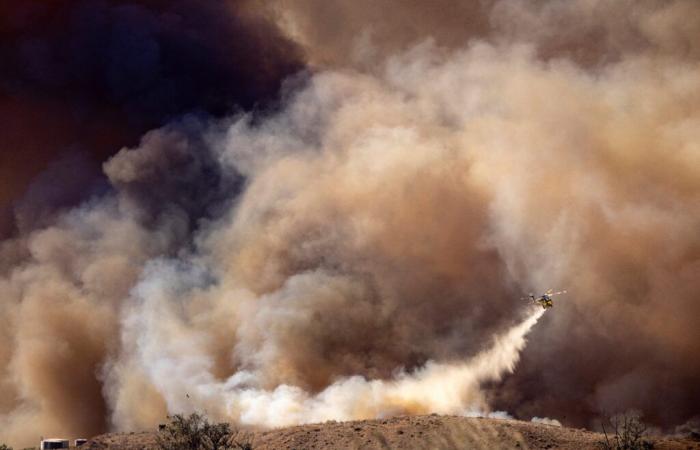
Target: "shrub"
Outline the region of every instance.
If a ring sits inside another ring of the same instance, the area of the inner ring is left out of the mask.
[[[206,417],[198,413],[193,413],[189,416],[177,415],[168,418],[170,422],[160,428],[157,438],[157,445],[160,450],[252,450],[251,443],[236,440],[237,432],[227,423],[210,423]]]
[[[632,411],[612,416],[601,423],[605,440],[601,443],[601,447],[605,450],[648,450],[653,449],[653,443],[644,438],[647,428],[646,424],[642,422],[640,413]]]
[[[7,446],[6,444],[0,443],[0,450],[13,450],[12,447]]]

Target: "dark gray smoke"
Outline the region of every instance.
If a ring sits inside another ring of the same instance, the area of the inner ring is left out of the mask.
[[[0,209],[10,210],[31,184],[32,178],[48,168],[52,193],[38,197],[37,192],[48,188],[30,187],[30,196],[19,202],[44,213],[68,206],[100,190],[99,165],[123,146],[134,145],[143,133],[185,114],[225,115],[240,109],[272,107],[283,78],[301,69],[302,63],[296,46],[281,35],[274,24],[246,12],[241,1],[220,1],[90,0],[30,1],[5,1],[0,8],[0,61],[0,121],[4,125],[0,140],[0,176],[4,181],[0,191]],[[5,212],[0,233],[8,234],[13,227]],[[72,162],[78,157],[84,160],[79,169]],[[57,171],[63,166],[71,166],[64,174]],[[22,218],[20,226],[33,226]]]

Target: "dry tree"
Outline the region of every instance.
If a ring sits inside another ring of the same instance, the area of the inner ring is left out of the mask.
[[[198,413],[193,413],[188,416],[178,414],[168,417],[170,422],[165,425],[161,426],[157,438],[157,446],[159,450],[252,450],[252,446],[248,441],[238,439],[238,433],[227,423],[210,423],[206,417]]]
[[[604,439],[600,444],[604,450],[648,450],[653,449],[653,443],[645,439],[647,427],[641,419],[641,414],[635,411],[627,411],[629,412],[614,415],[601,422]]]

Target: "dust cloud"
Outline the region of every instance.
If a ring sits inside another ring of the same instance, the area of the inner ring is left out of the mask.
[[[517,418],[555,417],[564,425],[588,426],[599,414],[636,408],[657,426],[674,426],[699,414],[700,332],[695,321],[700,311],[700,67],[695,2],[515,1],[479,2],[479,15],[461,41],[420,29],[377,46],[357,32],[336,45],[305,28],[324,25],[311,18],[289,31],[300,10],[266,11],[300,44],[314,70],[285,80],[278,109],[262,114],[241,111],[220,119],[188,115],[144,135],[139,145],[121,150],[104,163],[105,190],[0,244],[0,439],[17,446],[34,444],[38,434],[74,436],[154,427],[168,413],[203,411],[218,419],[268,426],[318,420],[368,417],[406,412],[506,411]],[[519,297],[552,288],[569,290],[530,332],[535,320]],[[334,50],[360,45],[359,60],[333,61]],[[386,19],[406,23],[418,7],[409,6]],[[360,12],[349,24],[363,28]]]

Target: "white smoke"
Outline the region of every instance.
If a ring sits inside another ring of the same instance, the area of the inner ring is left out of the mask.
[[[561,422],[556,419],[552,419],[545,417],[544,418],[535,416],[531,420],[531,422],[536,423],[561,427],[562,426]]]
[[[373,418],[402,413],[432,413],[469,415],[489,414],[489,406],[481,390],[482,383],[500,380],[503,375],[512,372],[526,343],[526,336],[545,311],[534,306],[522,322],[495,336],[490,347],[464,362],[444,363],[429,361],[422,367],[411,372],[400,370],[389,380],[352,376],[339,379],[318,393],[312,394],[297,386],[282,383],[270,391],[259,387],[260,376],[253,372],[239,371],[224,381],[217,381],[212,375],[212,361],[206,358],[206,335],[187,331],[178,325],[179,320],[167,306],[167,300],[184,285],[197,285],[191,273],[158,264],[149,271],[158,271],[158,276],[150,278],[135,290],[138,305],[127,318],[123,336],[131,343],[140,367],[145,368],[148,379],[164,396],[170,411],[187,411],[204,407],[209,414],[244,424],[275,427],[332,420],[352,420]]]
[[[537,308],[521,323],[495,338],[492,346],[466,362],[453,364],[429,362],[422,368],[412,373],[400,372],[393,380],[370,380],[357,376],[339,380],[318,394],[312,396],[297,387],[282,385],[272,391],[241,388],[237,387],[240,373],[231,378],[229,387],[234,389],[227,394],[228,412],[242,423],[260,425],[271,427],[330,420],[352,420],[374,418],[397,413],[417,413],[466,414],[476,411],[488,411],[488,405],[480,389],[482,383],[499,379],[505,374],[513,371],[526,342],[525,337],[545,311]],[[240,377],[244,384],[244,377]]]

